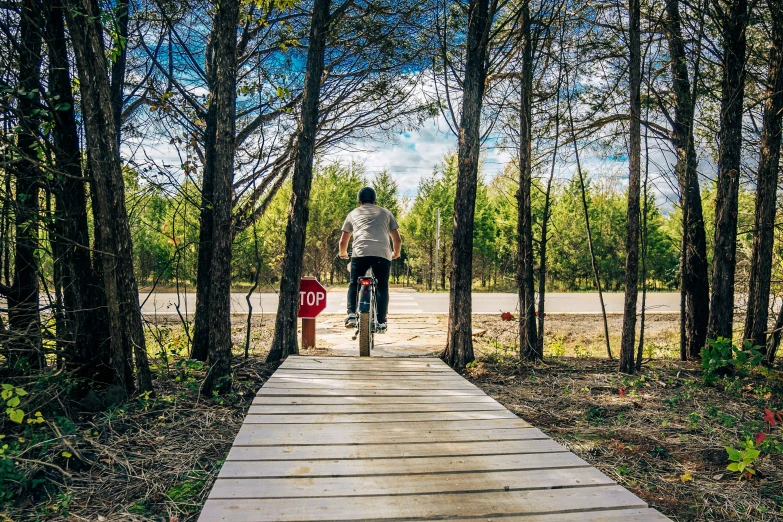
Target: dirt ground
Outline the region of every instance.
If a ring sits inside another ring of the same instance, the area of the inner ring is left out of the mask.
[[[721,379],[713,386],[704,386],[699,365],[676,361],[677,316],[648,317],[646,335],[649,359],[640,375],[632,377],[617,374],[616,363],[606,360],[601,319],[593,316],[547,316],[545,361],[534,366],[520,364],[516,354],[516,324],[493,316],[475,316],[474,321],[477,360],[462,374],[509,408],[676,521],[727,520],[783,521],[783,427],[772,427],[763,420],[764,408],[783,411],[783,380],[779,371],[752,371],[747,377]],[[20,428],[4,423],[2,429],[14,467],[0,457],[0,520],[167,520],[177,522],[196,519],[255,392],[276,368],[263,362],[271,340],[272,318],[254,319],[248,360],[243,357],[246,335],[245,319],[237,317],[234,326],[234,393],[223,397],[203,397],[198,393],[204,372],[202,364],[187,360],[187,336],[181,324],[148,325],[148,347],[156,372],[156,397],[140,397],[111,407],[94,401],[69,399],[65,379],[56,375],[35,385],[27,383],[30,411],[41,409],[46,423]],[[724,446],[740,449],[760,432],[769,434],[752,466],[757,471],[751,480],[740,479],[738,473],[726,470],[729,458]],[[443,344],[439,322],[412,333],[401,323],[399,336],[417,337],[418,349],[430,342],[429,353],[437,352]],[[621,317],[610,317],[610,332],[619,332]],[[332,341],[339,345],[346,333],[335,326]]]
[[[676,521],[730,520],[783,521],[783,429],[779,423],[773,427],[763,419],[766,408],[775,412],[783,409],[783,373],[762,368],[746,376],[721,378],[712,386],[705,386],[699,363],[678,361],[676,316],[654,316],[647,319],[645,361],[641,374],[632,377],[617,373],[617,362],[606,359],[602,320],[594,316],[547,317],[545,361],[536,365],[520,364],[514,342],[515,324],[492,317],[474,317],[474,326],[488,330],[476,343],[477,362],[462,374],[515,413],[532,424]],[[754,463],[756,473],[750,480],[740,479],[739,473],[726,470],[729,463],[726,445],[742,451],[747,439],[754,440],[759,432],[769,436],[759,447],[761,453]],[[610,332],[620,331],[621,317],[609,317]],[[612,342],[614,350],[619,344],[619,337]]]
[[[568,314],[547,314],[545,318],[545,341],[544,350],[545,356],[594,357],[603,357],[607,355],[602,317],[596,315]],[[679,358],[679,316],[675,314],[648,314],[645,319],[644,358]],[[475,315],[473,321],[473,328],[479,330],[488,330],[481,338],[489,343],[482,344],[486,350],[488,345],[502,351],[516,352],[518,348],[518,329],[517,320],[505,321],[496,316],[486,315]],[[607,320],[611,348],[615,357],[619,349],[622,315],[608,315]]]

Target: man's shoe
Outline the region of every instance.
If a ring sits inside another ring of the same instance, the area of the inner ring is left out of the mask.
[[[356,313],[349,313],[346,319],[345,320],[345,327],[348,328],[356,328],[357,324],[357,321],[358,317]]]
[[[380,323],[380,322],[376,325],[376,329],[375,332],[378,333],[386,333],[387,329],[387,325],[384,321],[384,323]]]

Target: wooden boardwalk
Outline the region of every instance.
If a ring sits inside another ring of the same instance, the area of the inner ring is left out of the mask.
[[[258,392],[201,514],[199,522],[228,521],[233,522],[331,520],[521,520],[526,522],[589,521],[663,522],[668,519],[590,465],[520,419],[436,358],[289,357]]]

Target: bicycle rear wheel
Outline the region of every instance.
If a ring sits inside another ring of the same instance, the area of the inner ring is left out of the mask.
[[[372,340],[371,324],[369,312],[361,312],[359,315],[359,340],[360,356],[370,356],[370,352]]]

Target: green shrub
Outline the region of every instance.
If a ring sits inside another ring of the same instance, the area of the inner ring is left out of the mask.
[[[758,346],[752,346],[750,342],[746,341],[741,349],[732,345],[731,339],[720,337],[716,339],[708,339],[706,344],[701,353],[705,384],[712,384],[719,378],[731,375],[746,375],[749,368],[760,366],[763,361],[763,356]]]

